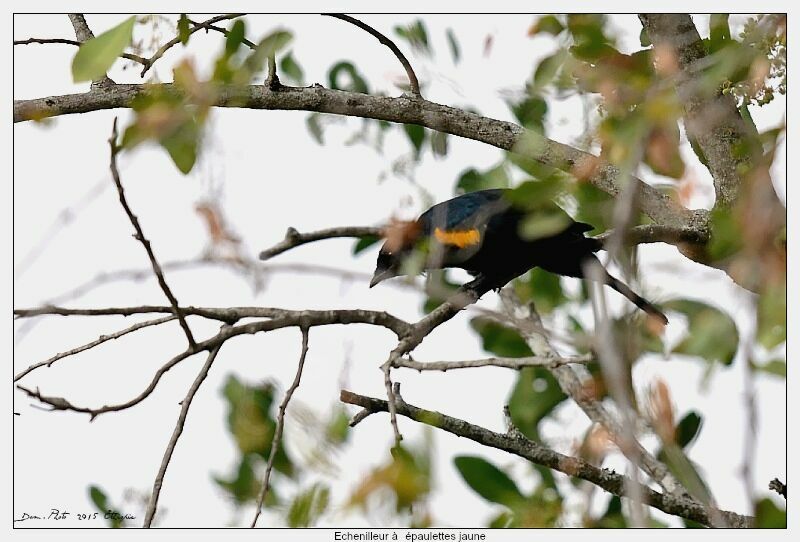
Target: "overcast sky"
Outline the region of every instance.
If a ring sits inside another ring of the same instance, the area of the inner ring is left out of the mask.
[[[390,132],[382,154],[363,144],[343,144],[362,122],[349,118],[328,127],[325,147],[313,142],[305,126],[306,112],[214,110],[201,160],[189,176],[182,176],[161,149],[146,146],[120,156],[120,170],[130,203],[161,262],[197,258],[205,248],[208,234],[194,204],[210,197],[218,201],[249,256],[281,239],[288,225],[303,231],[341,225],[378,225],[394,215],[414,217],[427,205],[417,185],[392,170],[392,162],[411,150],[400,130]],[[148,261],[120,207],[108,171],[108,138],[115,115],[126,126],[130,112],[119,110],[62,117],[47,125],[21,123],[14,126],[14,307],[38,306],[103,272],[147,268]],[[178,414],[178,405],[204,359],[197,355],[168,372],[153,395],[133,409],[101,416],[91,424],[85,415],[39,410],[19,391],[15,396],[14,517],[61,506],[77,512],[93,510],[85,487],[97,483],[119,504],[127,487],[148,494]],[[294,375],[301,338],[296,328],[229,341],[195,399],[165,480],[159,526],[204,527],[249,524],[251,507],[238,516],[210,476],[230,474],[238,453],[226,427],[221,385],[230,373],[251,383],[275,379],[284,390]],[[553,50],[553,40],[526,36],[533,16],[446,16],[424,16],[436,57],[410,56],[430,100],[453,105],[474,105],[486,116],[512,121],[502,96],[521,89],[537,60]],[[634,368],[634,383],[643,391],[657,376],[668,382],[679,416],[693,409],[704,414],[704,428],[690,452],[722,508],[749,513],[740,474],[746,426],[741,358],[728,368],[717,368],[703,386],[704,363],[697,359],[649,355]],[[420,318],[421,297],[412,291],[386,284],[368,290],[366,280],[345,281],[321,275],[272,272],[263,291],[255,294],[252,283],[225,269],[204,269],[169,272],[166,277],[181,304],[201,306],[257,305],[290,308],[357,308],[385,310],[410,321]],[[175,322],[136,333],[30,374],[22,383],[79,405],[96,406],[123,401],[138,394],[165,361],[184,348],[185,338]],[[324,417],[336,402],[341,385],[364,395],[384,396],[380,366],[394,345],[393,335],[381,328],[332,326],[312,329],[305,373],[287,417],[286,438],[290,455],[303,445],[297,415],[300,405]],[[248,35],[253,40],[282,25],[294,32],[293,53],[305,71],[306,84],[327,82],[326,71],[338,59],[352,60],[376,90],[398,95],[394,82],[403,80],[403,70],[383,46],[348,24],[316,16],[249,16]],[[511,370],[488,368],[439,374],[395,371],[406,401],[497,430],[503,429],[502,409],[516,376]],[[642,246],[640,290],[656,301],[677,297],[699,298],[729,311],[744,335],[752,329],[751,296],[722,273],[687,261],[670,245]],[[437,525],[482,526],[498,511],[465,486],[451,462],[455,454],[480,455],[508,469],[524,490],[530,487],[529,467],[520,459],[434,430],[436,487],[429,504]],[[131,324],[120,318],[46,317],[27,330],[25,320],[15,323],[14,371]],[[785,480],[786,405],[784,380],[758,373],[755,381],[759,430],[754,478],[761,496],[774,476]],[[32,45],[14,48],[14,99],[85,91],[86,85],[73,85],[69,70],[73,47]],[[387,416],[376,414],[358,426],[336,461],[341,471],[332,479],[332,502],[339,507],[372,466],[386,462],[392,437]],[[451,196],[458,174],[467,167],[488,168],[501,158],[500,151],[484,144],[450,137],[450,153],[444,161],[426,155],[412,176],[438,202]],[[456,360],[483,357],[478,338],[468,327],[469,314],[461,314],[435,331],[413,353],[417,360]],[[332,240],[302,247],[275,259],[275,263],[303,262],[368,273],[374,268],[375,249],[351,257],[352,240]],[[65,303],[76,308],[167,303],[155,280],[111,283]],[[220,35],[196,33],[186,51],[177,46],[156,65],[160,80],[170,80],[170,67],[188,55],[204,70],[223,45]],[[569,452],[588,424],[584,415],[570,404],[545,425],[544,436],[558,451]],[[60,16],[16,16],[13,38],[74,36],[68,18]],[[583,127],[579,100],[551,104],[550,137],[573,144]],[[684,154],[701,187],[691,204],[708,208],[714,201],[709,177],[685,145]],[[633,14],[612,17],[625,53],[638,48],[639,22]],[[770,106],[751,111],[761,131],[782,123],[787,108],[781,95]],[[323,525],[368,526],[368,519],[342,509]],[[382,31],[415,17],[371,15],[362,19]],[[455,66],[448,53],[444,30],[453,27],[462,49],[462,62]],[[779,194],[785,194],[785,153],[779,152],[772,172]],[[86,16],[96,35],[121,21],[121,16]],[[401,418],[400,428],[409,443],[422,442],[422,426]],[[116,82],[139,82],[138,69],[122,70],[119,62],[109,74]],[[196,337],[215,333],[217,325],[191,320]],[[686,324],[678,317],[666,332],[668,341],[679,337]],[[498,298],[490,293],[478,305],[494,308]],[[707,34],[707,17],[694,18],[702,35]],[[640,172],[648,183],[662,181],[647,170]],[[483,55],[486,35],[493,36],[490,55]],[[268,512],[259,524],[276,525],[276,518]],[[625,463],[615,456],[607,465],[620,469]],[[616,294],[609,294],[618,309],[625,304]],[[65,208],[75,211],[63,221]]]

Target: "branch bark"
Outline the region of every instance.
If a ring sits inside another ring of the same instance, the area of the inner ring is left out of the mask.
[[[624,490],[628,481],[625,476],[603,469],[598,468],[578,458],[563,455],[526,438],[517,432],[501,434],[467,422],[438,412],[425,410],[399,400],[395,407],[396,413],[415,421],[441,429],[457,436],[467,438],[480,444],[502,450],[526,459],[534,463],[563,473],[569,476],[586,480],[617,496],[627,497]],[[666,513],[689,519],[712,527],[711,519],[705,507],[692,500],[657,492],[646,486],[639,485],[645,503]],[[363,396],[343,389],[339,397],[342,402],[362,407],[368,413],[389,411],[389,402],[380,399]],[[754,518],[727,511],[718,511],[733,527],[751,527],[754,523]],[[362,419],[366,414],[359,414]]]
[[[753,155],[760,154],[758,135],[753,128],[743,121],[732,95],[720,93],[717,82],[708,80],[703,72],[708,59],[704,44],[689,14],[640,14],[639,18],[657,51],[673,55],[678,67],[675,79],[676,92],[683,105],[685,126],[688,137],[696,140],[706,159],[714,181],[716,196],[715,207],[730,207],[737,199],[742,181],[742,172],[750,167]],[[742,153],[742,146],[748,150]]]
[[[570,172],[577,171],[588,172],[588,180],[603,191],[615,196],[620,192],[618,168],[591,154],[555,141],[511,122],[497,120],[419,98],[374,96],[313,86],[306,88],[281,86],[277,91],[261,85],[220,87],[214,106],[269,110],[302,110],[420,125],[438,131],[474,140],[525,156],[546,165]],[[95,88],[86,93],[14,101],[14,121],[18,122],[55,116],[118,108],[130,108],[134,99],[151,91],[172,93],[181,96],[180,90],[170,83],[155,85],[120,84],[107,88]],[[656,189],[634,177],[638,189],[642,211],[659,224],[688,227],[700,231],[708,229],[708,213],[703,210],[687,210]]]

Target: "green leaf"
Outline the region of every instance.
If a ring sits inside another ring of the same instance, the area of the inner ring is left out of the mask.
[[[529,96],[520,102],[514,103],[509,103],[509,106],[516,119],[525,127],[540,132],[544,132],[544,123],[548,108],[546,101],[542,98],[538,96]]]
[[[457,456],[453,459],[455,465],[464,480],[475,492],[488,501],[511,507],[525,499],[516,485],[503,471],[484,459],[476,456]]]
[[[557,381],[549,371],[540,367],[528,367],[521,370],[508,402],[511,419],[514,425],[526,436],[535,441],[541,441],[538,429],[539,423],[554,410],[554,408],[567,398],[561,389]]]
[[[479,190],[494,188],[508,188],[510,180],[504,166],[501,162],[500,164],[484,172],[480,172],[474,168],[470,168],[461,173],[456,184],[456,191],[463,193],[467,193]]]
[[[426,54],[430,55],[431,51],[428,39],[426,28],[423,22],[419,19],[407,26],[397,26],[393,29],[398,35],[409,43],[413,49],[417,50]]]
[[[786,359],[774,359],[762,365],[756,367],[757,370],[761,371],[781,377],[785,379],[786,377]]]
[[[533,80],[533,91],[540,91],[546,86],[550,84],[556,77],[568,56],[565,50],[560,50],[555,53],[544,58],[540,61],[534,73]],[[545,114],[546,112],[546,103],[545,105]],[[545,116],[542,113],[542,118]]]
[[[716,261],[727,259],[739,252],[743,247],[743,235],[739,224],[730,209],[724,208],[715,208],[711,213],[711,230],[713,233],[709,246],[709,253],[712,259]]]
[[[241,19],[237,19],[233,24],[226,36],[225,47],[225,55],[229,57],[233,56],[241,46],[246,34],[246,29],[245,22]]]
[[[198,140],[200,133],[200,128],[194,118],[190,118],[171,133],[161,139],[161,144],[169,154],[178,169],[184,174],[188,174],[192,169],[196,161],[197,155]]]
[[[718,309],[702,302],[686,299],[677,299],[664,303],[665,307],[685,314],[689,321],[687,335],[672,352],[693,356],[699,356],[710,362],[720,362],[726,365],[731,364],[737,351],[739,339],[738,331],[734,322],[729,316]]]
[[[281,59],[280,66],[281,71],[289,80],[297,85],[304,85],[304,76],[303,71],[292,55],[292,51],[290,51]]]
[[[772,349],[786,341],[787,290],[785,281],[780,283],[769,283],[765,285],[758,301],[758,321],[757,338],[759,343],[768,349]]]
[[[354,245],[352,250],[352,254],[355,255],[365,250],[371,246],[379,242],[382,238],[375,236],[364,236],[359,239]]]
[[[487,318],[481,317],[475,317],[470,322],[470,326],[481,336],[483,349],[498,356],[505,357],[523,357],[532,355],[530,348],[516,330],[505,326]]]
[[[562,289],[560,277],[543,269],[536,267],[530,271],[526,279],[520,279],[514,282],[515,290],[520,298],[523,302],[533,301],[538,311],[542,313],[549,313],[568,300]]]
[[[98,510],[105,511],[107,507],[107,497],[105,493],[98,486],[94,485],[89,485],[89,491],[90,497],[93,503],[94,503]]]
[[[108,70],[131,42],[136,18],[132,16],[113,28],[81,44],[72,62],[72,74],[74,82],[90,81],[98,79],[105,75]]]
[[[306,126],[313,138],[318,144],[323,145],[324,143],[323,133],[323,129],[319,119],[320,119],[320,113],[311,113],[306,119]]]
[[[639,36],[640,45],[643,47],[650,47],[652,44],[651,39],[650,41],[649,35],[644,27],[641,29]]]
[[[676,427],[675,436],[675,443],[682,448],[686,448],[690,443],[694,441],[699,434],[700,429],[702,425],[702,416],[692,410],[681,419]]]
[[[182,45],[187,45],[190,37],[190,26],[189,20],[186,14],[181,14],[178,21],[177,25],[178,37]]]
[[[411,124],[404,124],[403,127],[406,134],[414,149],[414,154],[416,158],[419,158],[420,152],[423,144],[426,138],[426,132],[425,128],[419,125]]]
[[[546,15],[539,18],[534,24],[529,31],[529,35],[532,36],[538,35],[542,33],[546,33],[557,37],[564,29],[563,25],[555,15]]]
[[[785,529],[787,526],[787,515],[785,509],[781,510],[771,499],[765,497],[756,503],[755,528],[780,528]]]
[[[559,209],[552,208],[550,209],[539,209],[530,213],[524,218],[520,224],[519,233],[522,238],[528,240],[532,240],[544,238],[557,234],[565,230],[569,225],[572,220],[566,213]]]
[[[460,60],[460,48],[457,40],[455,34],[451,28],[447,28],[446,35],[451,55],[454,64],[458,64]]]
[[[333,89],[342,90],[367,94],[368,92],[368,86],[365,79],[361,76],[353,63],[346,61],[341,61],[334,65],[328,72],[328,86]],[[340,77],[343,72],[350,78],[345,84],[340,81]]]
[[[290,505],[287,515],[287,525],[292,528],[304,528],[313,526],[328,507],[330,499],[330,491],[328,487],[322,484],[318,483],[305,490],[297,494]]]
[[[438,158],[442,158],[446,156],[448,151],[448,133],[431,130],[430,143],[434,157]]]

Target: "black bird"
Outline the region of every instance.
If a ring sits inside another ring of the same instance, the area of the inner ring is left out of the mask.
[[[526,239],[520,236],[520,225],[528,213],[511,203],[508,197],[509,189],[490,189],[468,193],[435,205],[423,213],[416,221],[388,229],[386,240],[379,253],[376,268],[370,287],[386,279],[411,272],[445,268],[462,268],[476,278],[470,284],[482,293],[492,289],[498,289],[514,278],[535,267],[564,276],[584,278],[584,265],[591,262],[600,263],[594,253],[604,247],[599,240],[585,236],[585,232],[592,230],[593,226],[573,220],[553,203],[547,206],[547,214],[556,217],[555,228],[550,228],[546,234],[534,239]],[[603,269],[603,282],[630,300],[639,308],[666,324],[668,319],[660,310]]]

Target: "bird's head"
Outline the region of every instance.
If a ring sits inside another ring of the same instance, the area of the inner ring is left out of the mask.
[[[385,241],[379,252],[375,271],[370,282],[370,288],[387,279],[406,274],[406,262],[416,249],[422,232],[421,226],[417,221],[401,221],[393,220],[384,230],[383,234]]]

